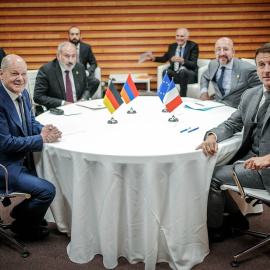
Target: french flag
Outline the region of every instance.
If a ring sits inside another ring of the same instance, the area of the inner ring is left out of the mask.
[[[173,79],[172,79],[165,95],[163,102],[167,108],[168,111],[171,112],[179,106],[182,102],[182,100],[178,92],[178,91],[175,86]]]

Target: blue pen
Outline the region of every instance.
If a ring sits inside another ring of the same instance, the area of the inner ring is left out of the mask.
[[[186,129],[185,129],[179,132],[182,133],[192,128],[190,127]]]
[[[198,127],[197,127],[189,131],[188,132],[188,133],[192,132],[200,128]]]

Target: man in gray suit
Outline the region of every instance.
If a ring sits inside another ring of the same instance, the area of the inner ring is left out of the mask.
[[[216,101],[220,102],[232,107],[237,108],[239,104],[242,93],[247,89],[257,86],[261,83],[257,75],[255,66],[247,62],[234,57],[235,51],[233,47],[233,43],[231,39],[224,37],[218,40],[215,45],[215,51],[216,59],[211,61],[208,66],[208,69],[202,74],[200,86],[201,90],[201,94],[200,99],[203,100],[216,99]],[[208,87],[211,80],[213,86],[215,90],[215,95],[209,97],[208,92]]]
[[[87,78],[87,82],[90,90],[90,99],[94,95],[97,90],[99,86],[100,82],[97,78],[94,77],[94,72],[97,67],[97,63],[95,57],[93,53],[90,45],[82,42],[81,41],[82,36],[79,28],[75,26],[73,26],[68,30],[68,35],[69,41],[75,45],[77,50],[78,56],[77,61],[83,64],[84,65]],[[89,64],[88,68],[87,64]]]
[[[255,58],[258,76],[263,84],[247,90],[243,93],[238,109],[224,122],[217,127],[208,131],[205,136],[205,141],[195,149],[202,149],[206,156],[213,156],[218,150],[218,143],[232,137],[235,133],[239,132],[244,128],[242,145],[238,151],[229,163],[230,164],[239,159],[245,160],[244,166],[240,164],[236,165],[236,170],[242,185],[245,187],[254,188],[265,189],[270,193],[270,170],[263,169],[270,164],[270,99],[270,43],[267,43],[257,50],[255,54]],[[231,170],[231,165],[225,165],[216,167],[213,174],[209,192],[208,205],[208,215],[207,220],[208,226],[209,240],[213,242],[222,242],[231,231],[231,228],[248,229],[249,225],[248,221],[243,215],[230,195],[228,191],[222,191],[219,187],[223,184],[235,185],[234,179]],[[224,209],[229,215],[225,220],[223,217]]]
[[[83,65],[76,62],[77,53],[75,45],[69,42],[63,42],[58,47],[57,58],[48,63],[47,63],[40,68],[37,75],[34,92],[34,100],[35,102],[48,108],[53,108],[84,100],[88,100],[90,96],[89,89],[87,85],[85,70]]]

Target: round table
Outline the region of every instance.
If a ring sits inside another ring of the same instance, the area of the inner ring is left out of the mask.
[[[206,131],[226,119],[236,109],[224,106],[205,111],[195,110],[183,107],[185,102],[197,101],[189,98],[183,98],[184,103],[175,110],[174,115],[180,120],[176,122],[169,122],[170,113],[163,113],[164,106],[158,97],[145,96],[136,98],[129,104],[122,105],[114,114],[117,124],[107,124],[111,116],[107,108],[101,108],[102,100],[94,100],[80,105],[93,104],[96,110],[74,104],[62,107],[66,115],[54,115],[48,112],[41,115],[36,119],[43,124],[53,124],[63,131],[63,137],[56,143],[44,144],[43,151],[35,154],[36,168],[39,176],[52,182],[56,186],[57,194],[50,208],[59,230],[71,236],[67,251],[70,259],[77,263],[85,263],[93,259],[96,254],[102,254],[104,266],[111,269],[117,266],[117,259],[121,256],[126,257],[130,263],[144,262],[147,270],[154,269],[157,262],[168,262],[172,269],[189,269],[201,262],[209,252],[206,221],[207,197],[213,169],[217,163],[223,164],[234,155],[241,142],[241,133],[219,144],[219,152],[213,157],[205,157],[201,150],[194,150],[202,141]],[[196,128],[200,128],[190,133],[179,131],[189,128]],[[137,114],[127,114],[132,105]]]

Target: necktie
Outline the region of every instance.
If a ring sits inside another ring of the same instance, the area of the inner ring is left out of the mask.
[[[22,104],[23,100],[22,102],[22,97],[20,96],[19,95],[16,99],[18,102],[21,115],[22,123],[23,131],[24,129],[25,136],[29,136],[28,135],[26,120],[24,110]]]
[[[19,95],[16,99],[18,102],[21,115],[22,122],[22,126],[26,137],[27,136],[28,136],[27,124],[25,114],[25,110],[24,110],[22,105],[23,103],[22,97],[20,96]],[[26,155],[26,159],[25,161],[27,166],[30,170],[34,170],[34,163],[32,155],[30,152],[26,152],[25,157]]]
[[[226,67],[222,66],[221,69],[221,74],[217,82],[218,85],[221,93],[223,97],[225,95],[225,91],[222,85],[223,84],[224,72]]]
[[[174,55],[179,56],[181,57],[182,51],[182,47],[178,45],[176,50],[176,54]],[[174,70],[177,72],[180,70],[178,69],[182,67],[178,65],[181,64],[179,62],[175,62],[174,65]]]
[[[71,83],[69,77],[69,71],[67,70],[65,71],[66,75],[66,101],[74,103],[72,102],[74,102],[73,97],[73,95]]]
[[[259,122],[264,116],[267,110],[270,103],[270,91],[265,91],[264,94],[265,98],[265,102],[261,105],[258,111],[257,118],[257,122]]]

